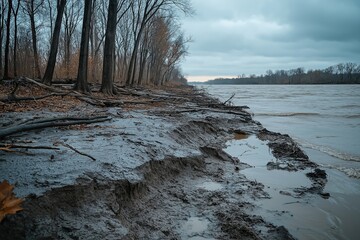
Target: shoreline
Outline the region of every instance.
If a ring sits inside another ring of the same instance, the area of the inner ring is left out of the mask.
[[[326,174],[312,162],[289,136],[267,131],[241,107],[226,105],[191,87],[139,90],[143,104],[131,103],[115,107],[95,107],[83,102],[80,108],[75,104],[64,113],[59,111],[36,110],[13,113],[3,113],[4,119],[2,124],[36,116],[40,119],[50,115],[105,114],[113,118],[108,122],[68,127],[52,128],[12,136],[5,139],[21,142],[32,141],[37,144],[50,144],[65,143],[80,151],[85,152],[97,160],[92,160],[58,144],[59,150],[27,150],[31,155],[22,155],[1,152],[0,158],[6,160],[0,162],[3,178],[15,183],[15,191],[18,196],[26,198],[23,211],[7,217],[0,225],[0,232],[4,239],[43,238],[56,239],[60,238],[153,239],[190,239],[195,236],[199,239],[234,239],[238,238],[253,239],[269,238],[276,239],[294,239],[284,226],[276,226],[257,215],[250,214],[259,200],[269,197],[263,184],[246,178],[242,171],[250,166],[224,151],[227,143],[240,135],[255,136],[268,144],[277,161],[267,164],[267,168],[291,173],[303,171],[310,183],[308,187],[298,190],[296,197],[316,194],[326,198],[330,197],[323,190],[326,185]],[[157,97],[146,104],[146,94]]]

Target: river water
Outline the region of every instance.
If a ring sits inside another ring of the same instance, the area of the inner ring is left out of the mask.
[[[300,239],[357,239],[360,234],[360,85],[202,85],[197,86],[204,89],[213,96],[225,101],[235,94],[231,101],[235,105],[247,105],[255,120],[261,122],[263,126],[272,131],[288,134],[297,141],[312,161],[320,165],[328,173],[328,182],[324,192],[329,192],[331,196],[330,200],[316,199],[306,207],[302,206],[301,213],[301,220],[297,219],[296,224],[308,225],[305,230],[298,226],[294,226],[286,219],[278,219],[278,224],[284,224],[294,236]]]

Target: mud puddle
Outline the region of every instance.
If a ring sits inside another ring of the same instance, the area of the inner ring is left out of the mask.
[[[183,239],[196,240],[213,239],[215,238],[209,238],[202,236],[208,232],[209,230],[209,225],[210,221],[209,220],[205,218],[195,217],[190,217],[182,226],[180,231],[181,233],[181,238]]]
[[[264,191],[268,193],[268,196],[257,200],[255,204],[257,207],[252,210],[251,214],[259,215],[268,221],[280,226],[283,225],[295,237],[299,239],[346,239],[343,231],[341,227],[341,219],[328,208],[332,203],[333,199],[324,199],[317,195],[311,194],[301,189],[311,189],[313,182],[306,175],[310,170],[289,171],[285,170],[268,170],[268,162],[277,163],[276,158],[272,155],[271,150],[267,145],[267,142],[259,140],[254,134],[246,138],[242,138],[229,141],[224,151],[234,157],[238,157],[240,161],[250,165],[251,167],[240,171],[249,179],[264,185]]]
[[[197,188],[203,189],[209,191],[215,191],[223,189],[223,186],[219,183],[211,181],[206,181],[202,183],[196,185]]]

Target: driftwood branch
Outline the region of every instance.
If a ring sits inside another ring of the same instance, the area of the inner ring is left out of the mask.
[[[81,118],[71,117],[67,118],[67,117],[56,118],[37,120],[23,124],[18,125],[0,129],[0,138],[4,138],[5,137],[16,133],[40,129],[51,127],[68,126],[73,125],[84,124],[88,124],[107,121],[111,119],[110,117],[106,116],[96,116],[94,117],[79,117]]]
[[[187,109],[175,111],[170,112],[173,113],[178,113],[195,112],[199,112],[204,111],[220,113],[228,114],[237,115],[245,117],[249,117],[250,115],[249,113],[245,112],[231,110],[225,109],[206,108],[205,108],[189,108]]]
[[[228,103],[232,103],[230,101],[234,98],[235,94],[234,92],[231,97],[224,102],[223,101],[223,105],[226,105]]]
[[[36,146],[20,145],[4,144],[0,144],[0,150],[5,149],[41,149],[56,150],[60,150],[59,148],[47,146]]]

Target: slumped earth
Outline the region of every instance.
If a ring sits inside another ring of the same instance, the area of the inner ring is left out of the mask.
[[[57,146],[58,150],[27,149],[26,155],[0,152],[1,177],[15,183],[17,196],[25,198],[24,211],[6,218],[0,225],[0,239],[293,239],[299,236],[305,236],[303,231],[298,231],[294,225],[305,223],[296,221],[297,207],[308,203],[315,195],[326,201],[330,196],[323,190],[327,181],[325,172],[313,164],[289,136],[267,131],[241,107],[225,105],[191,88],[186,96],[178,91],[168,89],[157,93],[182,99],[182,101],[169,102],[160,106],[132,109],[126,109],[118,107],[104,108],[85,106],[73,109],[66,114],[47,110],[26,111],[21,113],[4,113],[2,123],[15,123],[35,116],[40,119],[51,116],[74,115],[81,113],[104,114],[112,117],[111,121],[75,127],[48,128],[14,135],[4,140],[13,142]],[[66,146],[70,146],[94,158],[81,155]]]

